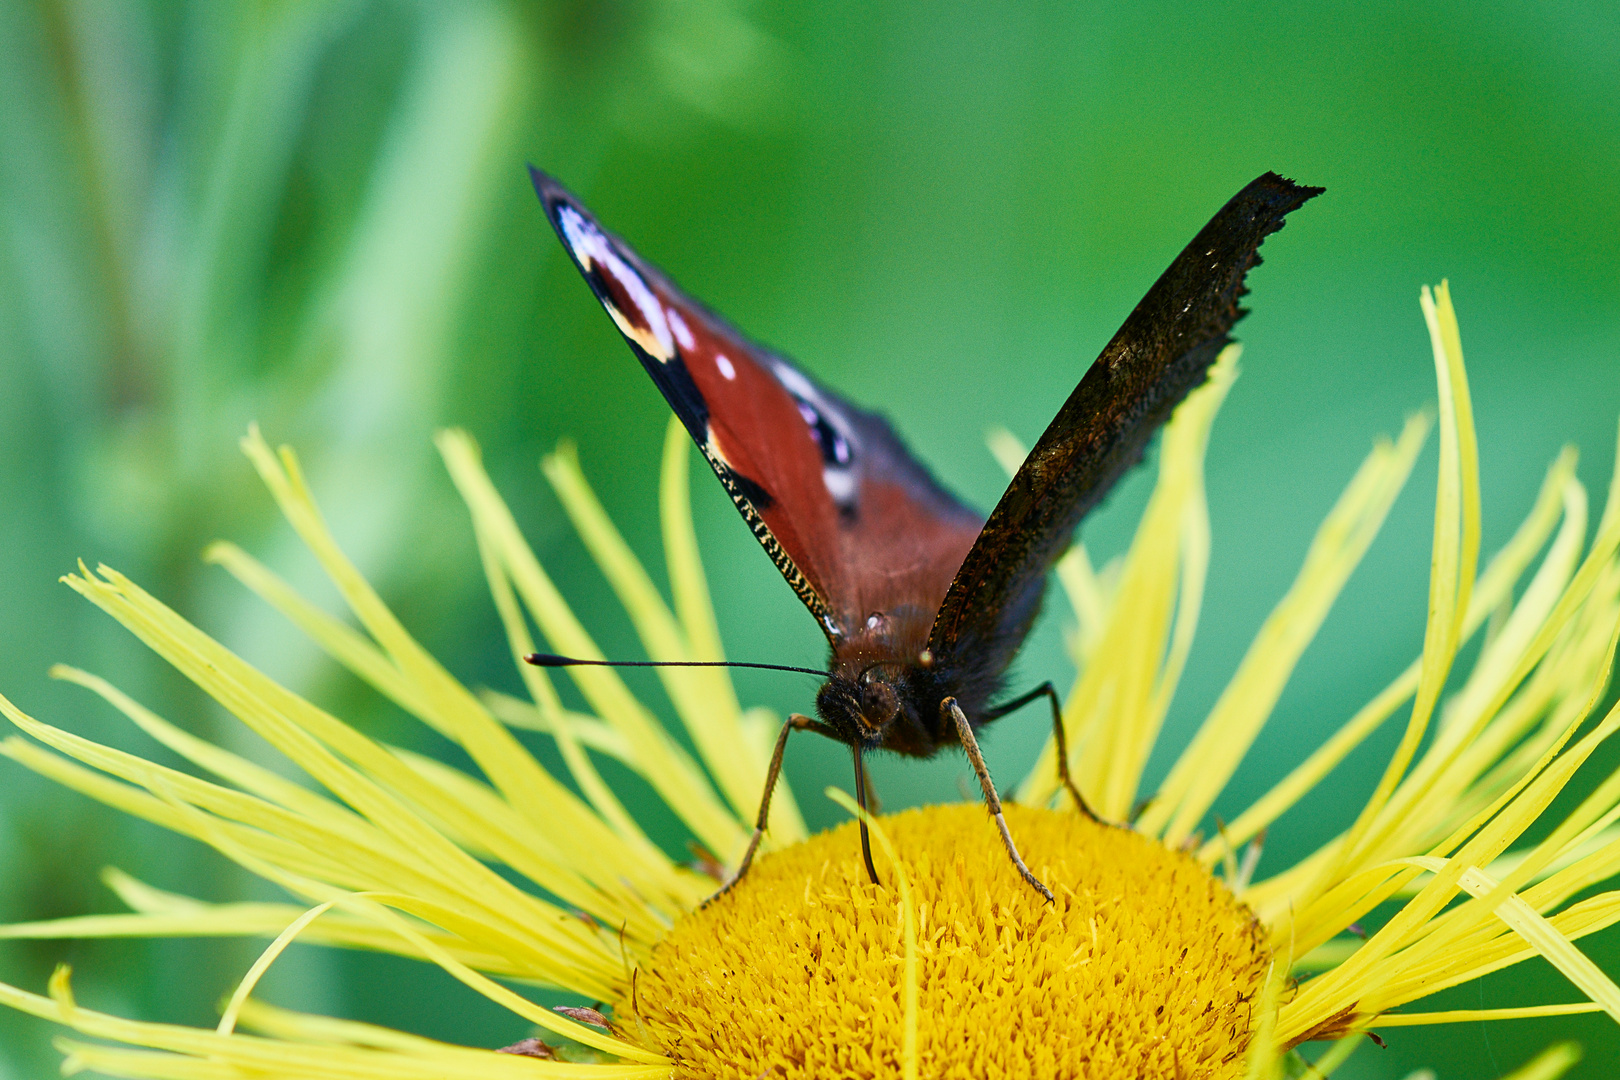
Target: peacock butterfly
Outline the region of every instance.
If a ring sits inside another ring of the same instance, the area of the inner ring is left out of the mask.
[[[975,737],[976,729],[1043,696],[1051,706],[1060,776],[1080,812],[1091,813],[1069,774],[1059,700],[1051,682],[996,705],[1006,671],[1036,619],[1049,572],[1082,519],[1142,455],[1152,435],[1203,378],[1241,317],[1246,272],[1261,262],[1257,249],[1290,212],[1321,192],[1268,172],[1250,183],[1216,213],[1150,289],[1070,394],[986,520],[951,495],[915,460],[883,417],[845,401],[693,299],[609,231],[555,179],[531,167],[532,178],[549,220],[577,267],[718,477],[755,536],[829,640],[831,657],[813,717],[791,715],[778,736],[751,841],[727,889],[745,874],[760,842],[789,734],[809,730],[851,747],[857,800],[865,807],[869,795],[862,754],[881,749],[926,759],[953,742],[964,747],[1009,855],[1023,879],[1050,901],[1053,895],[1020,858]],[[860,841],[869,878],[877,882],[864,818]],[[537,654],[529,660],[549,667],[589,662]]]

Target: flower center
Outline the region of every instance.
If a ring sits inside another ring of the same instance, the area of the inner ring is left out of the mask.
[[[1253,1007],[1271,958],[1254,916],[1192,858],[1127,829],[1098,825],[1076,814],[1006,806],[1007,821],[1028,863],[1058,898],[1049,906],[1020,880],[982,806],[958,804],[911,810],[881,820],[909,876],[916,910],[919,999],[918,1063],[920,1075],[1223,1079],[1242,1074]],[[867,882],[853,822],[758,860],[744,882],[719,901],[678,921],[636,976],[634,999],[617,1003],[619,1022],[669,1055],[681,1077],[900,1076],[902,1068],[904,948],[902,907],[891,867],[879,856],[880,887]]]

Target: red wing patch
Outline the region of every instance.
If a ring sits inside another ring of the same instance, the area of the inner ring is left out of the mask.
[[[755,343],[688,296],[625,244],[602,228],[582,205],[550,177],[533,169],[534,180],[550,221],[588,283],[700,449],[767,553],[834,643],[861,629],[872,614],[912,608],[933,615],[980,530],[982,519],[946,492],[908,452],[884,419],[844,402],[779,355]]]

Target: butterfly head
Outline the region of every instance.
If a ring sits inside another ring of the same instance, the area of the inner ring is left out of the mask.
[[[881,668],[868,668],[860,682],[860,701],[858,721],[866,731],[875,734],[881,733],[892,725],[900,711],[899,697],[893,685],[881,676]]]
[[[851,673],[836,673],[823,686],[817,696],[817,711],[825,722],[847,742],[865,749],[876,749],[884,746],[902,716],[902,693],[892,680],[893,666],[888,664],[871,664]]]
[[[829,679],[817,696],[817,713],[849,745],[926,756],[932,745],[930,718],[938,706],[937,677],[928,648],[928,636],[935,604],[898,606],[843,620],[844,633],[834,645]]]

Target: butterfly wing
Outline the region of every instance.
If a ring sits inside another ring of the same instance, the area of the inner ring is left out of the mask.
[[[1008,664],[1035,620],[1049,569],[1066,548],[1079,521],[1142,456],[1149,439],[1190,391],[1204,380],[1208,367],[1229,341],[1230,328],[1247,312],[1239,304],[1247,271],[1261,262],[1257,250],[1264,238],[1282,227],[1285,216],[1324,189],[1300,186],[1269,171],[1244,188],[1210,220],[1152,287],[1087,372],[1019,469],[956,575],[934,622],[928,645],[935,655],[997,674]]]
[[[598,222],[565,188],[544,173],[530,169],[548,218],[585,279],[713,469],[757,539],[835,645],[858,627],[868,614],[908,606],[934,613],[977,536],[983,520],[944,490],[910,454],[883,418],[840,399],[774,351],[756,343],[687,295]]]

